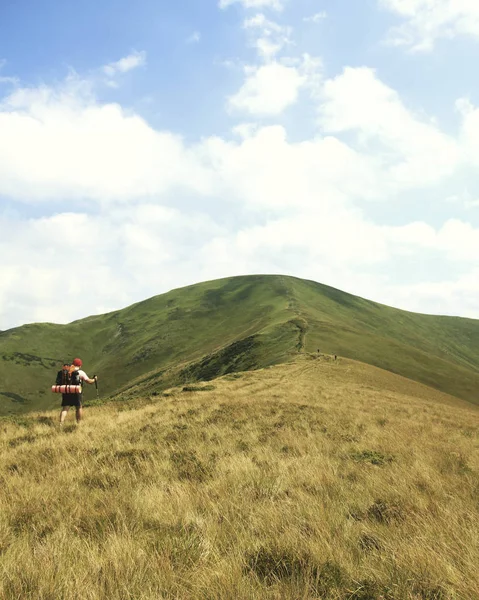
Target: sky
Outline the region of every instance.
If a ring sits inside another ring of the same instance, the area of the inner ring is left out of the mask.
[[[311,279],[372,300],[411,311],[479,318],[479,79],[479,3],[475,0],[294,0],[82,0],[9,0],[0,3],[0,331],[31,322],[67,323],[90,315],[108,312],[185,285],[235,275],[272,273]]]

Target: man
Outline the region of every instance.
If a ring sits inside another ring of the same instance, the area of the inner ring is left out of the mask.
[[[75,394],[62,394],[62,407],[60,415],[60,426],[62,426],[64,422],[70,406],[75,406],[76,410],[76,422],[79,423],[82,418],[82,393]],[[74,358],[72,365],[73,370],[72,377],[72,381],[77,380],[81,386],[85,382],[92,385],[97,379],[97,375],[92,379],[88,377],[86,373],[81,369],[82,365],[82,360],[79,358]]]

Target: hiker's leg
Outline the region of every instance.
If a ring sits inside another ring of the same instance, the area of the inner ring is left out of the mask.
[[[68,409],[68,407],[66,406],[62,406],[60,416],[60,424],[63,424],[67,415]]]
[[[82,417],[82,408],[81,406],[77,406],[76,411],[76,420],[78,424],[81,421]]]

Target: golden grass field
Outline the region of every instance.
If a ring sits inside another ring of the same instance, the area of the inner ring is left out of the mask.
[[[58,413],[34,414],[22,423],[0,420],[0,596],[1,600],[194,599],[348,599],[352,600],[407,599],[479,599],[479,411],[472,406],[398,376],[351,360],[304,355],[290,363],[254,372],[235,374],[183,391],[181,387],[155,397],[85,409],[85,420],[76,428],[72,412],[64,429],[58,430]]]

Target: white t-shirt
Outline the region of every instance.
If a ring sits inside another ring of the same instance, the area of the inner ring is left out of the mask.
[[[89,379],[88,375],[82,370],[79,368],[75,369],[78,371],[80,380],[84,381]]]

